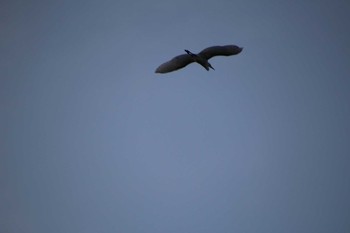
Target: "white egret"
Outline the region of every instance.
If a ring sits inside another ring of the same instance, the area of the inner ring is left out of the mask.
[[[235,45],[227,45],[225,46],[215,46],[209,47],[201,51],[200,53],[196,54],[191,53],[189,50],[185,50],[186,54],[179,55],[173,58],[169,61],[162,64],[156,69],[155,73],[166,73],[174,71],[182,68],[193,62],[196,62],[203,66],[208,72],[210,68],[216,70],[212,66],[208,61],[211,58],[215,56],[229,56],[238,54],[244,49]]]

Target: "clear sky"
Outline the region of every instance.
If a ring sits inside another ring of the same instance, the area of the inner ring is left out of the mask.
[[[287,1],[179,0],[175,1],[153,0],[46,1],[4,0],[0,5],[0,232],[9,233],[230,233],[341,233],[350,232],[350,5],[349,0]],[[208,72],[199,65],[193,63],[184,69],[168,74],[154,74],[157,66],[188,49],[196,53],[209,46],[235,44],[245,48],[240,55],[229,57],[216,57],[210,60],[215,69]]]

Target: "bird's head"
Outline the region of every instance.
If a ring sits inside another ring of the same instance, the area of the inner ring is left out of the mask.
[[[189,51],[190,50],[185,49],[184,51],[188,54],[193,57],[196,56],[196,55]]]

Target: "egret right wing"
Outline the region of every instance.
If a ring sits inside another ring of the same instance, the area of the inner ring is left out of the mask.
[[[193,59],[190,55],[186,54],[182,54],[182,55],[177,56],[172,59],[169,61],[162,64],[156,69],[155,73],[166,73],[174,71],[182,68],[195,61]]]
[[[205,58],[209,60],[211,58],[215,56],[229,56],[238,54],[244,49],[235,45],[227,45],[225,46],[215,46],[209,47],[203,50],[199,53],[200,56]]]

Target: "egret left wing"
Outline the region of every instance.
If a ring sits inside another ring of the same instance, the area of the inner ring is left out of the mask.
[[[174,71],[182,68],[195,61],[193,59],[190,55],[186,54],[182,54],[182,55],[177,56],[172,59],[169,61],[162,64],[156,69],[155,73],[166,73]]]

